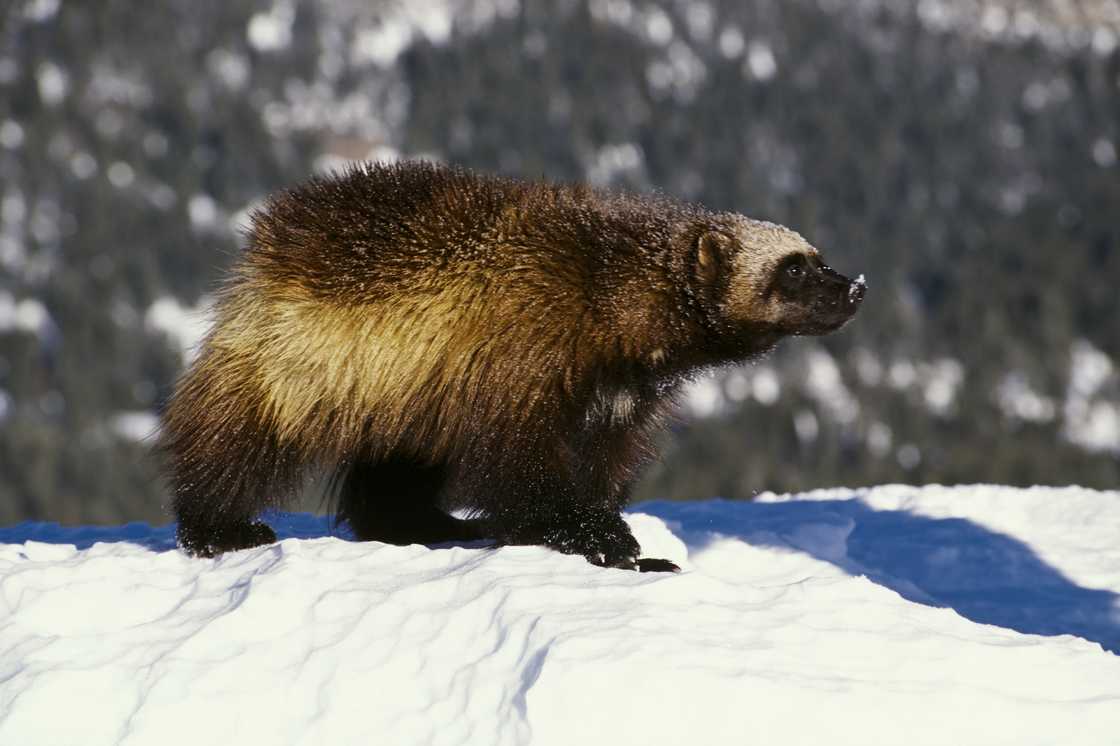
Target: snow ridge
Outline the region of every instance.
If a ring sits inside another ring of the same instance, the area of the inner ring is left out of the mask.
[[[675,576],[604,570],[536,547],[408,546],[354,543],[332,535],[326,519],[305,515],[273,515],[280,543],[211,560],[192,559],[173,549],[172,526],[77,527],[31,523],[0,529],[0,744],[355,743],[620,744],[733,743],[1108,743],[1120,729],[1120,492],[1046,488],[887,486],[789,496],[763,495],[755,502],[646,503],[627,517],[648,555],[672,558],[686,570]]]

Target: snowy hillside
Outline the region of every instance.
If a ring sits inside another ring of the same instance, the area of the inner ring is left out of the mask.
[[[172,549],[171,527],[68,528],[36,523],[0,529],[0,744],[416,744],[908,744],[1108,744],[1120,738],[1120,493],[1077,489],[889,486],[865,491],[836,490],[790,497],[766,495],[756,502],[646,503],[629,518],[648,555],[672,558],[686,569],[678,576],[601,569],[539,548],[407,547],[352,543],[330,535],[322,518],[279,515],[280,544],[209,560],[191,559]]]

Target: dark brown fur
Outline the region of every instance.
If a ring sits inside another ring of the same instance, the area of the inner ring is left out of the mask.
[[[787,334],[822,333],[838,326],[853,313],[863,292],[820,263],[815,250],[790,230],[665,199],[608,194],[580,186],[526,183],[416,162],[358,168],[276,195],[256,215],[245,254],[222,293],[213,330],[167,408],[163,429],[183,547],[206,556],[275,539],[254,517],[265,507],[281,505],[309,466],[332,473],[342,517],[361,539],[426,543],[488,536],[505,543],[540,543],[610,566],[666,568],[638,558],[639,547],[619,515],[678,383],[698,369],[758,355]],[[815,284],[809,285],[781,274],[791,261],[803,263]],[[448,509],[466,509],[478,518],[470,524],[447,516]]]

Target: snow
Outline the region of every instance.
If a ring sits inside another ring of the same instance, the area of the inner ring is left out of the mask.
[[[645,16],[644,21],[646,34],[652,43],[659,46],[665,46],[672,40],[674,33],[672,22],[668,15],[661,8],[651,8]]]
[[[90,67],[88,82],[82,94],[84,100],[94,107],[101,109],[97,113],[98,120],[108,115],[120,120],[121,114],[117,107],[129,107],[134,108],[145,107],[152,103],[154,96],[152,85],[146,80],[147,73],[142,68],[123,66],[104,60],[95,60]],[[123,120],[109,128],[118,132],[123,126]]]
[[[1117,160],[1116,148],[1110,140],[1102,137],[1094,141],[1092,148],[1092,156],[1097,165],[1103,168],[1111,167]]]
[[[805,409],[801,409],[796,412],[793,418],[795,432],[799,440],[803,443],[810,443],[815,442],[819,434],[819,423],[816,416],[811,410]]]
[[[722,31],[719,37],[718,46],[721,53],[725,58],[731,59],[739,56],[743,51],[745,47],[745,41],[741,32],[737,27],[729,26]]]
[[[21,331],[41,336],[45,335],[53,326],[53,321],[44,305],[38,300],[34,298],[17,299],[6,291],[0,290],[0,332],[14,330]]]
[[[626,28],[634,21],[636,14],[633,4],[628,0],[589,0],[588,7],[590,12],[595,21],[610,23],[622,28]]]
[[[642,169],[645,161],[644,154],[640,145],[630,142],[624,142],[617,144],[607,144],[600,148],[594,155],[586,169],[586,178],[593,184],[599,186],[608,186],[621,176]]]
[[[925,366],[923,398],[929,411],[942,416],[949,414],[957,395],[957,391],[963,382],[964,378],[964,369],[960,362],[952,358],[942,357]]]
[[[888,371],[888,381],[891,387],[901,390],[908,388],[916,382],[917,378],[917,369],[912,361],[904,359],[892,361]]]
[[[107,175],[110,182],[113,186],[119,189],[123,189],[132,185],[135,180],[135,172],[129,164],[122,161],[116,161],[110,165],[107,171]]]
[[[278,2],[266,12],[257,13],[250,18],[246,29],[246,33],[249,43],[257,50],[263,52],[279,51],[285,49],[290,45],[292,38],[292,27],[295,16],[294,7],[288,2]]]
[[[725,408],[720,382],[711,373],[706,373],[687,383],[684,387],[682,397],[687,411],[694,417],[709,417]]]
[[[0,147],[11,150],[19,148],[22,144],[24,140],[24,131],[21,125],[13,119],[6,119],[0,125]]]
[[[1116,32],[1108,28],[1100,27],[1093,30],[1091,38],[1091,46],[1096,53],[1101,56],[1107,56],[1111,54],[1120,43]]]
[[[907,13],[914,8],[920,21],[933,32],[956,32],[998,43],[1019,43],[1030,40],[1036,40],[1055,50],[1090,48],[1099,55],[1109,55],[1116,47],[1116,30],[1120,21],[1120,4],[1113,0],[1100,0],[1092,2],[1065,0],[1035,3],[1020,3],[1007,0],[921,0],[916,4],[896,2],[892,0],[863,0],[858,3],[842,3],[820,0],[821,6],[829,11],[852,8],[865,17],[870,18],[883,11]]]
[[[412,42],[413,30],[403,18],[388,18],[378,27],[364,29],[357,34],[352,55],[356,63],[370,61],[383,67],[393,64],[401,54]]]
[[[251,70],[249,60],[243,55],[227,49],[216,49],[207,54],[207,65],[211,73],[228,89],[232,91],[238,91],[244,89],[249,82]]]
[[[860,292],[865,291],[867,287],[867,283],[865,275],[861,273],[852,282],[849,288],[848,296],[849,302],[853,301]]]
[[[835,421],[845,424],[853,423],[859,414],[859,402],[845,384],[839,367],[831,355],[822,347],[814,346],[807,349],[804,354],[805,368],[805,392],[816,401],[821,410],[829,413]]]
[[[724,415],[731,411],[729,404],[742,402],[751,397],[762,406],[771,406],[777,401],[781,393],[781,384],[776,371],[770,366],[763,364],[751,364],[734,368],[725,374],[705,373],[689,381],[684,385],[681,397],[686,413],[699,418]]]
[[[1120,407],[1108,399],[1107,394],[1110,384],[1114,387],[1120,384],[1120,376],[1109,357],[1086,340],[1076,340],[1071,349],[1071,361],[1068,390],[1064,404],[1064,417],[1063,434],[1067,440],[1087,450],[1120,453]]]
[[[147,328],[163,333],[180,347],[184,362],[192,360],[197,352],[198,346],[210,325],[209,313],[213,300],[205,295],[195,307],[185,306],[172,296],[164,296],[154,301],[145,314],[145,324]]]
[[[765,41],[755,40],[750,43],[747,56],[746,69],[753,78],[762,81],[767,81],[774,77],[778,68],[776,60],[770,47]]]
[[[54,17],[57,13],[60,4],[60,0],[31,0],[24,6],[24,17],[34,22],[44,22]]]
[[[7,224],[18,225],[22,224],[26,217],[27,213],[27,207],[25,198],[21,192],[11,189],[5,193],[0,201],[0,222]]]
[[[18,64],[14,60],[9,57],[0,57],[0,84],[7,85],[14,81],[20,72]]]
[[[650,63],[647,69],[647,79],[652,88],[657,92],[668,91],[681,100],[690,100],[698,93],[700,85],[706,77],[707,71],[705,64],[686,42],[674,40],[667,45],[664,55]],[[660,45],[657,39],[652,39],[654,43]]]
[[[352,53],[353,61],[357,64],[371,62],[383,68],[389,67],[419,38],[424,38],[431,43],[439,45],[446,43],[452,31],[453,12],[447,3],[440,0],[428,0],[424,2],[415,2],[389,7],[377,25],[364,28],[356,33]]]
[[[693,0],[686,8],[685,15],[690,34],[696,41],[703,43],[710,41],[715,23],[715,13],[710,4],[701,0]]]
[[[148,410],[125,410],[117,413],[110,418],[109,424],[112,431],[125,440],[142,443],[153,442],[159,430],[159,418],[155,412]]]
[[[627,516],[647,555],[671,558],[685,569],[679,576],[602,569],[537,547],[411,546],[354,543],[331,535],[325,518],[287,514],[270,516],[281,542],[204,561],[174,551],[171,526],[72,527],[29,522],[0,531],[0,744],[348,743],[633,744],[725,743],[1098,744],[1113,742],[1120,726],[1120,492],[1046,488],[887,486],[783,496],[764,494],[755,502],[646,503]]]
[[[890,450],[893,442],[893,433],[891,429],[887,424],[880,421],[874,421],[867,427],[866,440],[869,449],[874,456],[881,458],[887,454]]]
[[[1006,375],[997,387],[995,394],[997,403],[1006,417],[1027,422],[1048,422],[1054,418],[1057,409],[1053,400],[1036,391],[1031,385],[1025,374],[1019,371],[1015,371]]]
[[[40,97],[46,105],[53,106],[59,104],[66,96],[69,89],[69,78],[65,71],[51,62],[45,62],[40,67],[37,74],[37,81]]]
[[[77,179],[84,180],[93,175],[97,169],[97,161],[88,153],[84,151],[79,151],[71,157],[70,162],[71,171]]]
[[[189,200],[187,206],[188,216],[193,229],[200,231],[205,231],[214,227],[218,219],[218,207],[213,198],[206,194],[199,193],[192,196]]]
[[[765,406],[773,405],[778,400],[781,390],[781,385],[778,375],[772,368],[765,366],[758,366],[752,380],[752,392],[755,399]]]
[[[907,471],[914,470],[921,462],[921,451],[919,447],[912,443],[907,443],[900,446],[896,454],[896,458],[900,466]]]

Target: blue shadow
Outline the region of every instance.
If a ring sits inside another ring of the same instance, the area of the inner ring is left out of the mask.
[[[766,503],[714,500],[692,503],[656,501],[632,506],[630,511],[647,513],[676,524],[674,530],[690,548],[701,548],[719,536],[735,537],[756,546],[776,546],[803,552],[835,565],[853,575],[863,575],[914,602],[951,608],[967,619],[1036,635],[1073,635],[1098,643],[1107,651],[1120,654],[1120,595],[1113,591],[1081,587],[1038,557],[1031,547],[1021,541],[961,518],[931,518],[900,510],[875,510],[858,498],[841,500],[802,500],[780,503]]]
[[[176,548],[175,523],[154,527],[146,523],[138,522],[115,526],[66,526],[55,523],[35,522],[24,522],[7,527],[0,527],[0,543],[21,544],[27,541],[55,544],[70,544],[81,550],[87,549],[97,543],[130,543],[155,551],[168,551]],[[329,516],[290,512],[268,511],[261,516],[276,532],[279,539],[297,538],[306,539],[329,537],[352,538],[346,526],[335,528]]]

